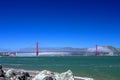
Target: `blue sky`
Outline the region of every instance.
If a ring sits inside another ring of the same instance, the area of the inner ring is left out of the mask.
[[[96,45],[97,44],[102,46],[103,45],[111,45],[116,47],[120,47],[120,7],[119,3],[120,4],[119,0],[0,0],[0,48],[7,48],[16,49],[28,47],[35,47],[36,40],[37,42],[38,40],[40,48],[41,47],[81,47],[79,48],[86,47],[92,47]]]

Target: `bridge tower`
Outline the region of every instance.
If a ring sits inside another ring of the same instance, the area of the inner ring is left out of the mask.
[[[36,44],[36,55],[37,57],[39,53],[38,46],[38,41]]]
[[[98,45],[96,45],[96,54],[94,55],[98,56]]]

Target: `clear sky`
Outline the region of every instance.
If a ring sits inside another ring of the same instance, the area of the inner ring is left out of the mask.
[[[120,47],[120,1],[118,0],[0,0],[0,48],[8,48],[15,49],[29,47],[35,47],[35,44],[37,40],[39,42],[39,46],[44,47],[78,47],[82,48],[87,47],[92,47],[96,45],[97,44],[102,46],[103,45],[111,45],[116,47]]]

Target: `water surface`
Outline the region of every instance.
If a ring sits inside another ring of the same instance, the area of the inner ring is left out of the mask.
[[[5,67],[9,67],[22,69],[35,70],[43,70],[45,69],[58,72],[63,72],[68,70],[68,69],[72,70],[72,71],[76,76],[91,77],[95,79],[96,80],[120,80],[120,56],[101,56],[103,57],[97,56],[88,56],[90,57],[86,56],[65,56],[63,57],[1,57],[0,60],[0,64],[1,64]]]

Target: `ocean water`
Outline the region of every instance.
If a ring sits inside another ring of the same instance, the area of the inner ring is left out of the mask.
[[[71,71],[72,69],[72,71],[75,76],[88,77],[94,78],[96,80],[120,80],[120,56],[64,56],[62,57],[1,57],[0,60],[0,64],[4,65],[3,66],[3,67],[14,68],[20,69],[35,70],[44,70],[44,69],[53,71],[58,72],[64,72],[70,69]]]

